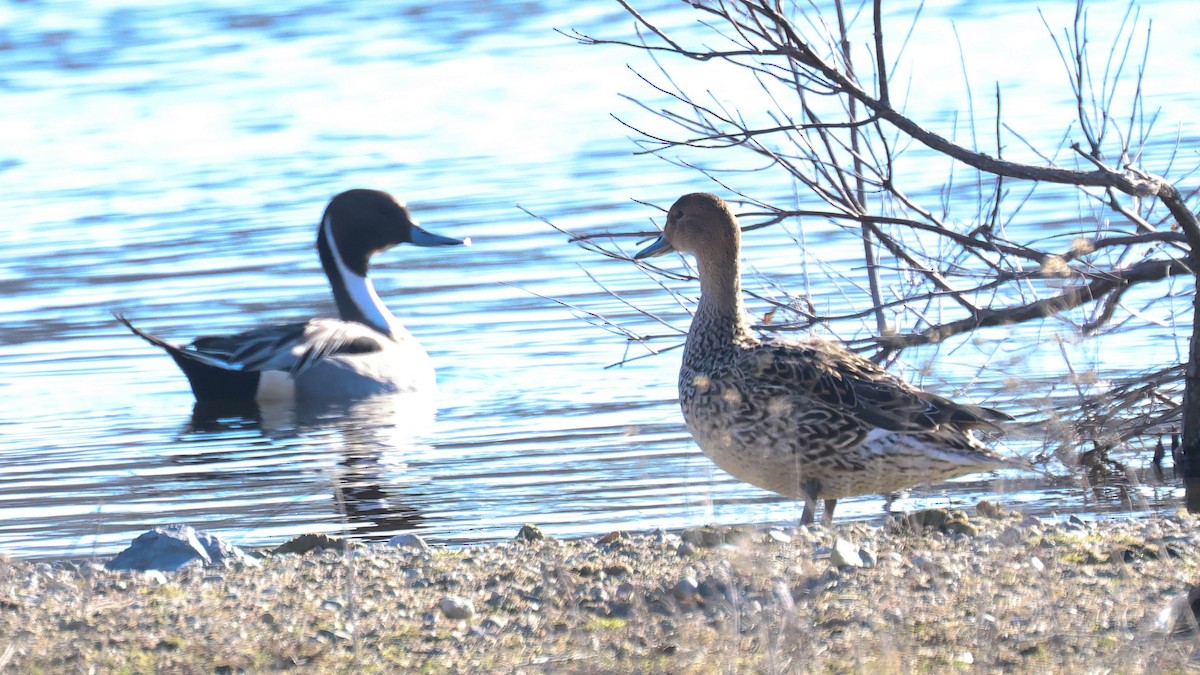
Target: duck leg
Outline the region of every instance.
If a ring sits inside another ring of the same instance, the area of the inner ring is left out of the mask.
[[[823,524],[827,527],[832,525],[833,514],[837,501],[836,499],[825,499],[824,501]]]
[[[817,502],[817,497],[819,490],[819,482],[811,479],[802,485],[803,497],[805,505],[802,514],[800,522],[801,526],[810,525],[814,522]],[[829,504],[829,499],[826,502],[827,513],[830,509]]]
[[[892,514],[892,507],[894,500],[901,495],[897,492],[882,493],[885,498],[884,511],[885,519]]]

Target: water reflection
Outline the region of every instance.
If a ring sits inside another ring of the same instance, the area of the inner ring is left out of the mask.
[[[215,437],[238,437],[246,447],[265,442],[268,446],[285,446],[298,440],[313,450],[324,448],[338,461],[326,470],[331,482],[328,518],[341,519],[344,532],[366,539],[385,539],[397,533],[421,527],[425,520],[414,504],[425,498],[419,483],[407,483],[402,476],[405,460],[423,447],[420,438],[431,429],[437,414],[429,396],[398,394],[376,396],[346,404],[305,402],[296,405],[280,403],[265,405],[241,402],[197,402],[179,437],[180,444],[195,443],[203,447]],[[217,482],[242,480],[245,474],[240,451],[217,450],[185,455],[176,460],[181,469],[173,478]],[[275,467],[282,475],[294,469],[290,464]],[[204,467],[199,471],[189,471],[189,467]],[[399,469],[400,478],[393,475]]]

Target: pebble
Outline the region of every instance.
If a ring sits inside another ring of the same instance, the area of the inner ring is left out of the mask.
[[[680,536],[675,534],[670,533],[660,527],[652,533],[654,543],[665,546],[678,546],[682,540]]]
[[[622,563],[616,563],[606,566],[603,571],[607,575],[613,577],[619,577],[632,574],[632,569],[629,565]]]
[[[272,550],[272,555],[295,554],[301,555],[315,551],[333,552],[344,551],[347,547],[352,545],[349,540],[320,533],[310,533],[295,537]]]
[[[859,548],[847,540],[838,537],[830,553],[830,561],[837,569],[850,568],[857,568],[864,567],[866,564],[861,555]]]
[[[475,610],[470,600],[457,596],[447,596],[442,598],[439,604],[439,608],[441,612],[446,618],[454,620],[468,620],[475,616]]]
[[[860,558],[866,567],[874,566],[877,562],[877,558],[876,553],[867,548],[859,548],[859,554]]]
[[[326,629],[317,630],[317,635],[320,640],[328,642],[341,641],[347,642],[352,640],[352,636],[347,632],[343,630],[335,630],[331,631]]]
[[[777,579],[772,587],[772,594],[775,599],[780,605],[782,609],[789,612],[795,609],[795,604],[791,591],[783,580]]]
[[[143,572],[143,578],[146,583],[150,585],[157,586],[165,585],[168,581],[165,575],[160,570],[148,570]]]
[[[789,544],[793,538],[778,528],[772,528],[767,531],[766,537],[768,543],[775,544]]]
[[[536,525],[530,524],[525,524],[520,529],[515,538],[519,541],[537,541],[545,539],[545,535]]]
[[[918,555],[911,560],[912,565],[916,568],[930,575],[943,575],[947,572],[943,566],[932,560],[922,555]]]
[[[1185,593],[1175,597],[1159,612],[1154,621],[1154,627],[1157,632],[1175,635],[1194,634],[1200,630],[1198,623],[1198,610],[1200,610],[1200,586],[1196,586]]]
[[[597,544],[600,545],[610,545],[615,543],[622,539],[625,535],[619,531],[612,531],[598,539]]]
[[[1008,546],[1016,545],[1024,541],[1027,535],[1020,527],[1010,526],[1002,530],[996,537],[996,541],[1003,545]]]
[[[503,630],[508,624],[508,620],[501,616],[497,615],[488,615],[479,625],[485,630],[493,632],[498,632]]]
[[[672,592],[675,598],[682,601],[694,599],[699,590],[699,585],[695,577],[689,575],[679,579],[672,590]]]
[[[422,553],[427,553],[431,551],[430,547],[424,539],[420,535],[412,533],[406,533],[391,537],[387,542],[387,546],[418,551]]]

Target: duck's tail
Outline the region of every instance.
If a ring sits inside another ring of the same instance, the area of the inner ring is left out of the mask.
[[[234,369],[223,363],[196,351],[179,346],[137,328],[121,313],[113,311],[113,316],[133,333],[147,342],[167,352],[186,376],[197,400],[202,402],[221,401],[253,401],[257,393],[261,373]]]

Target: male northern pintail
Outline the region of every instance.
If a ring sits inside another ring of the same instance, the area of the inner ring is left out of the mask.
[[[202,336],[183,348],[140,330],[118,313],[117,318],[137,335],[166,351],[184,372],[198,401],[275,401],[288,399],[338,402],[379,393],[408,392],[431,392],[436,388],[433,363],[418,341],[401,325],[381,301],[367,275],[371,256],[401,243],[423,246],[444,246],[470,243],[428,232],[415,224],[407,208],[385,192],[357,188],[336,195],[327,206],[319,227],[316,246],[341,319],[315,318],[304,322],[261,327],[230,336]]]
[[[1023,466],[999,456],[979,442],[969,430],[1012,418],[1004,413],[976,406],[959,404],[914,387],[870,361],[826,340],[761,340],[752,334],[742,302],[739,262],[741,233],[737,220],[724,201],[714,195],[699,193],[682,196],[670,209],[661,237],[634,257],[642,259],[674,251],[691,254],[697,261],[701,295],[686,341],[678,385],[681,407],[688,429],[705,455],[739,480],[806,502],[801,523],[812,523],[818,498],[824,500],[824,522],[829,523],[838,498],[874,493],[889,493],[917,485],[982,471]]]

